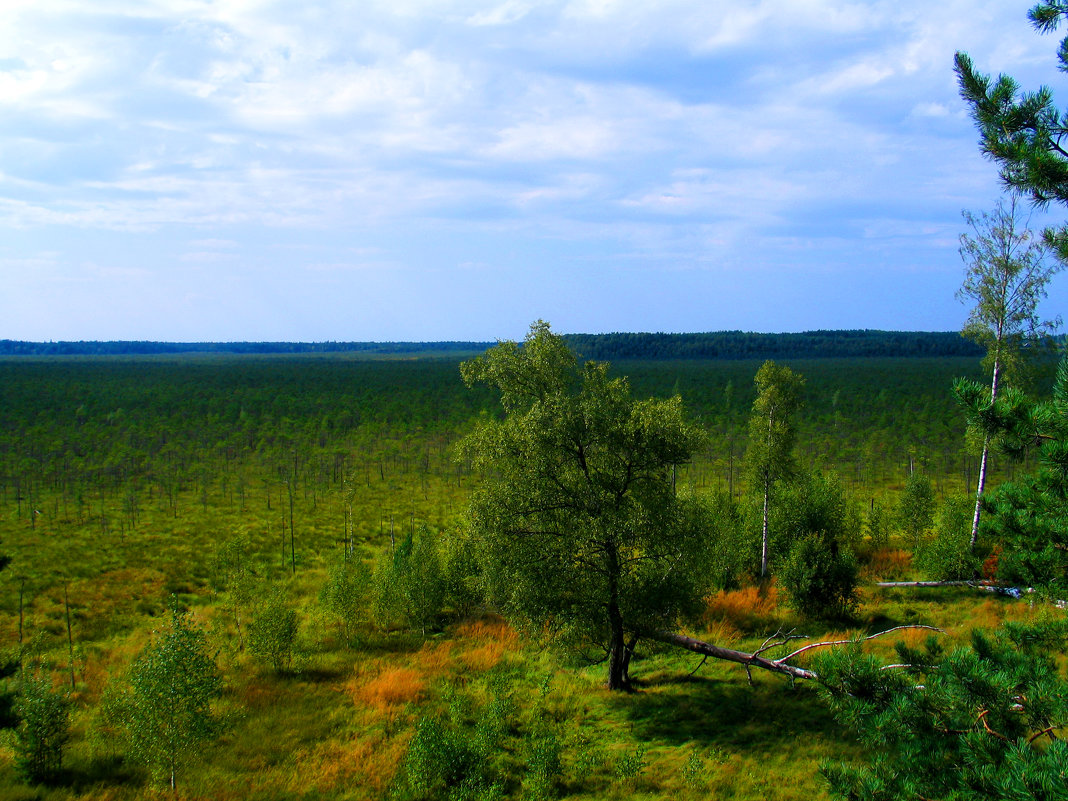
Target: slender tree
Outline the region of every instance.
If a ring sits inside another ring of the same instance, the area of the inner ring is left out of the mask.
[[[197,756],[201,747],[216,736],[219,730],[219,722],[211,710],[211,702],[221,694],[221,678],[213,657],[209,652],[205,633],[191,620],[188,612],[180,610],[172,596],[171,607],[171,627],[143,650],[130,669],[128,691],[124,700],[122,715],[127,731],[131,758],[147,766],[157,780],[168,782],[175,790],[178,771]]]
[[[1016,387],[1006,390],[991,408],[985,404],[983,386],[962,379],[955,382],[954,391],[967,410],[971,421],[991,433],[1000,448],[1010,456],[1019,457],[1029,449],[1038,447],[1038,470],[1002,486],[984,501],[989,513],[984,525],[1005,549],[997,566],[999,577],[1041,589],[1060,600],[1068,597],[1068,360],[1067,356],[1060,364],[1051,399],[1038,403],[1031,402]]]
[[[790,416],[801,406],[804,378],[787,367],[777,365],[771,360],[765,362],[756,374],[755,382],[758,395],[753,404],[749,427],[749,443],[746,456],[752,484],[762,497],[761,576],[767,575],[770,553],[769,518],[772,488],[776,482],[792,473],[794,468],[793,449],[797,430]]]
[[[1038,303],[1045,298],[1047,284],[1064,265],[1047,259],[1048,247],[1044,242],[1034,238],[1021,219],[1017,196],[1013,195],[1006,201],[1000,201],[993,212],[976,215],[964,211],[964,218],[972,230],[960,236],[960,253],[966,265],[965,280],[956,296],[962,301],[974,304],[962,333],[987,349],[985,364],[991,376],[989,397],[990,405],[995,402],[1002,377],[1020,359],[1026,345],[1052,332],[1060,320],[1041,321],[1037,312]],[[984,435],[973,516],[970,544],[974,547],[978,534],[981,511],[981,497],[985,487],[990,446],[990,435]]]

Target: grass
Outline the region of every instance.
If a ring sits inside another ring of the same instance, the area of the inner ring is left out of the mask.
[[[821,760],[852,760],[861,754],[853,734],[832,721],[807,687],[755,672],[751,687],[744,668],[646,644],[631,667],[639,692],[622,695],[603,690],[604,670],[524,640],[505,621],[482,610],[425,638],[409,631],[382,632],[362,622],[349,642],[319,608],[317,598],[329,567],[342,557],[349,529],[359,558],[368,560],[415,525],[448,532],[477,479],[444,457],[449,436],[413,429],[369,436],[347,463],[347,483],[309,480],[294,493],[295,555],[290,545],[288,500],[271,462],[247,453],[224,479],[192,480],[193,464],[176,496],[151,486],[139,488],[137,522],[124,522],[123,495],[101,478],[100,488],[76,498],[63,489],[40,485],[33,496],[42,514],[31,520],[7,487],[0,499],[0,541],[14,563],[0,575],[0,644],[22,649],[50,669],[56,688],[69,688],[71,661],[66,625],[69,598],[74,657],[73,734],[61,780],[51,787],[24,787],[14,775],[10,732],[0,732],[0,799],[142,800],[160,796],[138,769],[123,762],[121,745],[100,732],[99,703],[166,619],[166,597],[176,593],[206,629],[227,683],[218,711],[228,722],[226,732],[179,779],[179,796],[192,799],[380,799],[386,797],[403,768],[419,719],[436,715],[452,720],[472,742],[492,729],[498,738],[485,760],[511,797],[528,793],[531,755],[538,738],[557,737],[562,747],[558,794],[574,799],[825,799],[827,791],[815,768]],[[773,584],[718,593],[710,598],[693,634],[719,644],[752,651],[773,631],[797,629],[818,639],[848,637],[913,622],[946,627],[948,643],[966,642],[969,630],[1038,614],[1025,603],[964,589],[864,590],[856,621],[814,628],[788,611]],[[239,534],[249,540],[247,563],[260,591],[282,585],[299,612],[301,653],[295,670],[277,677],[258,668],[241,647],[233,614],[212,562],[222,543]],[[909,551],[892,546],[875,550],[864,571],[865,581],[913,576]],[[709,456],[679,470],[679,482],[703,490],[725,486],[727,470],[720,457]],[[862,486],[861,493],[893,497],[896,478]],[[893,642],[875,640],[869,648],[889,654]]]

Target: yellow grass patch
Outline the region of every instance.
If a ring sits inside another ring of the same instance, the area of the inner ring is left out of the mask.
[[[456,632],[461,643],[473,643],[472,647],[461,652],[459,656],[462,663],[470,669],[482,671],[491,669],[500,662],[504,654],[518,649],[518,636],[515,630],[502,620],[482,620],[463,624]]]
[[[387,667],[371,680],[361,686],[351,687],[351,691],[354,701],[358,704],[369,706],[381,712],[388,711],[392,707],[417,701],[423,697],[426,687],[426,681],[419,671],[406,667]]]
[[[425,675],[436,675],[443,672],[452,665],[454,642],[450,641],[446,641],[435,644],[426,643],[413,657],[412,664],[420,669]]]
[[[865,568],[864,574],[873,580],[883,580],[890,581],[902,579],[908,575],[911,569],[912,561],[912,553],[902,549],[885,547],[875,550],[868,564]]]
[[[407,750],[410,738],[405,735],[389,738],[370,737],[361,739],[355,738],[343,742],[331,741],[320,744],[312,752],[302,755],[297,782],[291,781],[289,789],[305,793],[311,788],[323,793],[342,788],[352,789],[357,787],[365,791],[368,797],[385,798]]]
[[[778,588],[772,584],[762,589],[758,586],[751,586],[735,590],[719,592],[708,599],[703,621],[705,625],[709,626],[718,621],[726,621],[736,628],[745,628],[774,615],[778,604]]]

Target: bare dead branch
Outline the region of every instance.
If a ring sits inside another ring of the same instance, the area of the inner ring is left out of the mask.
[[[812,643],[801,648],[782,658],[782,660],[789,660],[807,651],[821,647],[844,645],[851,644],[855,642],[865,642],[897,631],[914,629],[935,631],[934,632],[945,634],[944,630],[936,627],[919,624],[908,624],[899,626],[858,639],[841,640]]]
[[[745,667],[748,679],[752,682],[751,668],[755,667],[788,676],[792,679],[819,679],[814,671],[788,663],[796,656],[814,648],[863,642],[897,631],[912,629],[921,629],[944,633],[940,628],[917,624],[910,624],[894,628],[858,639],[813,643],[778,659],[768,659],[760,654],[767,650],[792,639],[799,639],[800,635],[778,632],[765,640],[758,650],[750,653],[711,644],[698,639],[667,631],[653,631],[645,634],[648,638],[712,658],[738,663]],[[704,664],[703,659],[698,668]]]

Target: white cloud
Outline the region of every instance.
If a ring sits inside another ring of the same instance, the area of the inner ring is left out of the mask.
[[[534,4],[523,0],[509,0],[490,9],[472,14],[467,20],[468,24],[478,27],[487,26],[509,25],[522,20],[534,8]]]

